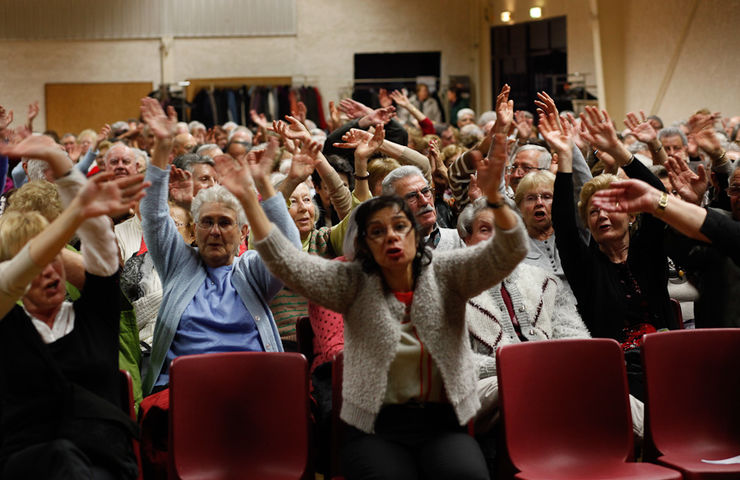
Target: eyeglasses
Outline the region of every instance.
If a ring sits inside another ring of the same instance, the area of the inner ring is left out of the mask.
[[[231,231],[235,227],[235,223],[232,220],[224,218],[214,222],[214,220],[210,218],[204,218],[199,220],[196,224],[199,228],[206,230],[211,230],[214,226],[218,226],[220,232],[225,233]]]
[[[510,166],[507,167],[507,173],[512,173],[519,169],[523,171],[525,175],[531,172],[531,171],[540,170],[546,170],[545,168],[533,167],[515,163]]]
[[[413,227],[412,223],[405,221],[398,221],[387,227],[383,225],[371,225],[365,233],[365,237],[369,240],[376,243],[381,243],[387,236],[389,231],[390,231],[402,238],[406,237]]]
[[[727,190],[728,195],[735,196],[740,195],[740,185],[730,185],[728,189]]]
[[[428,186],[418,191],[413,191],[408,193],[404,196],[404,200],[410,205],[416,205],[420,201],[422,197],[427,200],[431,199],[432,195],[432,189]]]
[[[526,203],[532,204],[536,203],[540,201],[544,203],[551,203],[553,200],[553,194],[548,192],[545,193],[529,194],[524,197],[523,201]]]

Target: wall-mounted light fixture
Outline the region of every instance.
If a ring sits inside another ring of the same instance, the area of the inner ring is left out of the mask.
[[[511,12],[509,11],[502,11],[500,15],[500,18],[502,22],[510,22],[511,20]]]
[[[542,14],[542,11],[540,7],[531,7],[529,11],[531,19],[532,18],[541,18]]]

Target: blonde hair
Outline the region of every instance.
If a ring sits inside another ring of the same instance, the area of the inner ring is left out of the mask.
[[[467,150],[463,146],[456,144],[450,144],[442,149],[440,152],[440,160],[442,160],[445,166],[448,167],[463,153]]]
[[[591,197],[595,192],[609,188],[612,182],[619,180],[618,176],[611,174],[602,174],[595,177],[584,185],[580,193],[580,198],[578,205],[579,214],[582,220],[584,225],[588,225],[588,204]]]
[[[378,157],[380,158],[375,158],[369,161],[367,169],[369,175],[368,182],[372,192],[372,187],[381,183],[384,178],[392,171],[400,167],[401,165],[397,160],[390,157]]]
[[[516,190],[514,200],[516,205],[519,206],[527,193],[536,188],[542,186],[553,188],[555,179],[555,175],[544,169],[543,171],[533,171],[527,174],[520,180]]]
[[[40,213],[33,211],[29,212],[9,211],[0,216],[0,261],[5,261],[14,257],[24,246],[28,241],[42,231],[49,223]]]
[[[58,191],[55,185],[45,180],[36,180],[25,184],[16,191],[9,200],[7,211],[16,211],[24,213],[34,211],[40,213],[50,222],[60,215],[63,209],[61,203]]]

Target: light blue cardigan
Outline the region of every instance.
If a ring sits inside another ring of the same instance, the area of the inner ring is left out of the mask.
[[[144,376],[143,385],[144,396],[150,394],[153,386],[161,371],[168,351],[174,338],[180,319],[185,309],[205,280],[206,276],[205,265],[202,261],[196,248],[186,245],[169,214],[168,197],[169,167],[165,170],[151,165],[147,168],[146,179],[152,183],[140,205],[144,238],[156,269],[162,281],[163,295],[154,333],[150,367]],[[283,286],[282,282],[272,276],[256,251],[251,250],[234,259],[232,283],[255,322],[265,351],[278,352],[283,351],[278,330],[267,303]],[[290,240],[297,248],[301,248],[299,233],[287,210],[285,201],[280,193],[265,201],[262,205],[268,217]]]

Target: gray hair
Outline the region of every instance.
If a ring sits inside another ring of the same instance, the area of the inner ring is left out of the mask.
[[[460,238],[464,240],[472,234],[472,228],[475,217],[482,211],[488,209],[487,201],[486,197],[480,197],[473,202],[468,204],[458,216],[457,229]]]
[[[647,144],[643,143],[644,142],[637,141],[628,146],[627,149],[633,155],[641,151],[648,150],[648,148]]]
[[[658,138],[662,143],[663,138],[676,136],[680,137],[683,145],[686,146],[687,144],[687,139],[684,133],[677,127],[665,127],[658,131]]]
[[[27,174],[29,182],[40,180],[47,180],[45,173],[50,167],[47,162],[42,160],[36,159],[23,159],[26,163]]]
[[[475,111],[470,108],[462,108],[464,109],[460,109],[457,113],[457,121],[460,121],[464,116],[468,115],[472,117],[475,117]]]
[[[191,209],[191,213],[194,223],[198,223],[200,211],[203,205],[207,203],[220,203],[235,212],[237,217],[237,222],[240,228],[247,224],[247,220],[246,215],[241,205],[235,196],[224,187],[220,185],[214,185],[212,187],[200,190],[192,202]]]
[[[495,111],[486,111],[481,114],[478,120],[478,125],[482,127],[482,126],[486,125],[489,121],[496,121],[497,119],[497,115]]]
[[[202,145],[196,149],[195,153],[198,155],[205,156],[211,156],[206,153],[207,151],[214,149],[221,149],[215,144],[204,144]]]
[[[549,168],[552,160],[552,156],[548,150],[542,146],[530,144],[526,144],[516,149],[511,157],[512,163],[519,153],[526,151],[536,151],[540,153],[537,157],[538,168]]]
[[[253,140],[253,135],[252,133],[247,127],[243,126],[238,126],[232,130],[229,135],[227,141],[230,142],[232,141],[234,136],[239,133],[244,133],[247,137],[247,141],[251,144]]]
[[[135,162],[136,157],[135,153],[132,148],[121,142],[115,142],[106,152],[103,158],[104,163],[107,163],[108,159],[112,156],[112,152],[117,148],[121,148],[125,149],[126,153],[131,153]]]
[[[411,165],[404,165],[390,172],[383,180],[381,194],[384,195],[396,195],[395,187],[395,183],[408,176],[417,175],[426,181],[422,172],[418,167]]]
[[[149,162],[149,156],[147,152],[143,150],[136,148],[131,148],[134,153],[135,158],[143,158],[144,160],[144,165],[147,166]]]
[[[197,128],[205,130],[207,130],[204,124],[198,121],[192,121],[188,124],[189,132],[192,134],[195,129]]]
[[[193,154],[188,155],[189,158],[184,159],[184,169],[192,173],[196,164],[206,164],[211,166],[215,168],[215,161],[209,156]]]

